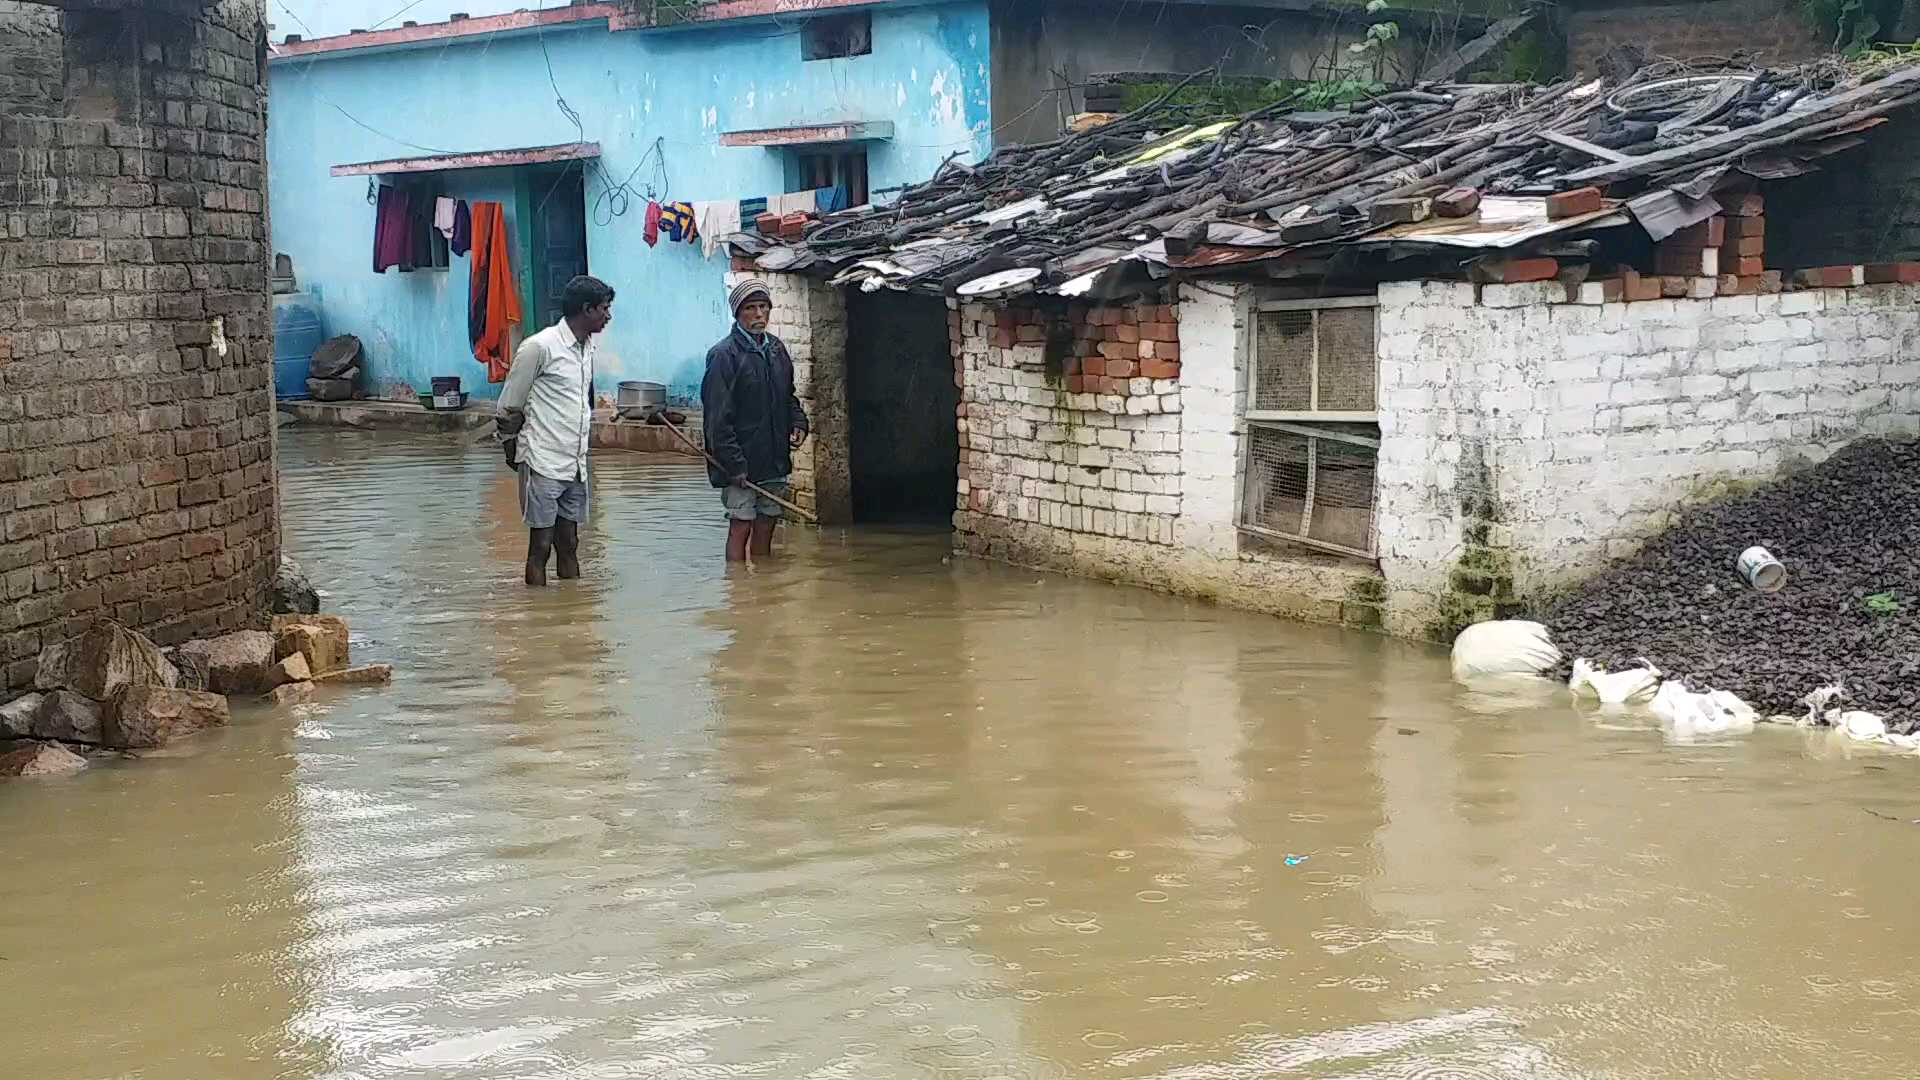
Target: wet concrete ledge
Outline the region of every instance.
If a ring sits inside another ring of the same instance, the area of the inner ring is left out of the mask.
[[[478,403],[458,411],[430,411],[414,403],[374,401],[325,402],[309,401],[279,401],[276,407],[295,422],[310,426],[362,430],[382,430],[476,438],[493,420],[492,406]],[[625,421],[605,411],[596,416],[591,444],[597,448],[659,453],[694,454],[665,427]],[[700,417],[695,413],[682,428],[697,444],[702,440]]]

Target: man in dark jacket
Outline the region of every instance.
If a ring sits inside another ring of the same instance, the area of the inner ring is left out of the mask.
[[[729,335],[708,352],[702,389],[703,421],[707,449],[716,463],[709,462],[710,482],[720,490],[730,523],[726,554],[730,563],[770,555],[773,530],[783,511],[779,503],[752,489],[749,483],[784,499],[788,493],[792,451],[803,445],[810,424],[795,394],[793,364],[785,344],[766,331],[772,314],[771,292],[763,282],[750,280],[738,284],[729,295],[736,322]]]

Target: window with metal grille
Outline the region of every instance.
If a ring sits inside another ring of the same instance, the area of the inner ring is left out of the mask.
[[[1369,558],[1376,553],[1376,466],[1380,441],[1377,423],[1377,359],[1373,297],[1274,302],[1261,304],[1253,326],[1244,425],[1240,527],[1248,534]]]

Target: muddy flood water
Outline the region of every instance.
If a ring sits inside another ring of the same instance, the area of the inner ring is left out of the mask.
[[[1443,651],[1246,615],[1129,589],[947,558],[943,534],[860,530],[795,535],[777,566],[729,574],[718,559],[724,528],[702,474],[683,460],[601,455],[584,582],[532,593],[517,583],[523,541],[508,475],[492,452],[409,438],[287,431],[282,438],[286,544],[354,627],[357,656],[398,666],[391,689],[342,691],[288,715],[243,708],[234,726],[152,760],[0,787],[0,1075],[21,1080],[337,1078],[1239,1078],[1914,1077],[1920,1067],[1920,766],[1788,730],[1675,746],[1650,725],[1585,716],[1558,694],[1456,688]]]

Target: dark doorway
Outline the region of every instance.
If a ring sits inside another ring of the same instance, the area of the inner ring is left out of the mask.
[[[849,296],[847,363],[851,495],[856,522],[915,523],[948,522],[954,514],[958,460],[957,406],[960,394],[954,383],[945,303],[941,299],[891,292],[872,294],[854,292]]]
[[[586,213],[582,165],[576,161],[560,172],[534,176],[532,186],[535,327],[551,326],[561,318],[561,306],[566,284],[574,277],[588,272]]]

